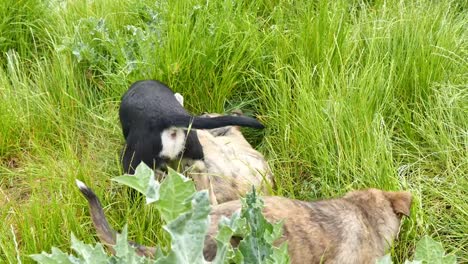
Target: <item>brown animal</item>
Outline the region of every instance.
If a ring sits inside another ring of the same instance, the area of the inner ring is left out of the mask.
[[[213,129],[199,129],[195,130],[203,152],[204,160],[184,159],[180,160],[183,170],[183,174],[193,179],[197,190],[208,190],[211,204],[215,205],[240,198],[250,191],[253,185],[261,194],[269,194],[269,191],[274,185],[272,172],[263,155],[252,147],[244,137],[239,126],[227,126]],[[220,114],[212,113],[206,113],[200,117],[206,117],[213,118],[221,116]],[[184,99],[181,94],[177,93],[175,95],[178,102],[183,106]],[[236,116],[242,116],[243,114],[241,110],[236,110],[231,113]]]
[[[283,231],[283,237],[275,242],[280,243],[287,240],[289,253],[292,263],[374,263],[378,258],[382,257],[399,233],[400,222],[403,215],[409,216],[412,198],[410,192],[389,192],[376,189],[368,189],[366,190],[349,192],[344,197],[320,201],[308,202],[279,197],[264,197],[264,215],[270,221],[284,220]],[[115,244],[115,232],[108,224],[99,202],[93,192],[82,183],[77,181],[78,186],[89,202],[92,219],[101,240],[104,244],[111,245]],[[240,201],[233,201],[214,206],[210,215],[211,220],[208,234],[205,240],[204,256],[208,261],[213,259],[216,254],[216,243],[214,239],[221,216],[230,216],[236,211],[241,209]],[[154,248],[133,244],[141,255],[154,256]]]
[[[273,175],[270,168],[263,155],[252,147],[244,137],[238,126],[227,126],[221,128],[206,130],[197,130],[196,132],[203,150],[204,157],[203,161],[199,160],[194,162],[190,160],[183,160],[182,163],[186,175],[194,180],[197,190],[208,189],[210,196],[210,202],[214,205],[237,199],[244,195],[251,190],[252,184],[259,191],[264,194],[268,194],[273,184]],[[213,117],[220,116],[217,114],[206,114],[203,116]]]
[[[283,236],[277,243],[287,240],[289,253],[292,263],[374,263],[378,258],[383,256],[399,232],[400,220],[403,215],[409,216],[412,197],[409,192],[388,192],[375,189],[349,192],[342,198],[308,202],[279,197],[264,197],[265,206],[263,212],[267,220],[275,222],[284,219]],[[238,200],[216,206],[211,213],[211,223],[217,223],[222,215],[229,216],[242,206]],[[217,224],[211,224],[208,237],[205,243],[205,256],[206,260],[212,260],[216,253],[216,244],[213,238],[217,231]]]

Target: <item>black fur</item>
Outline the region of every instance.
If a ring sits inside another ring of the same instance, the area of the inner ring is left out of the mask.
[[[119,115],[124,137],[127,144],[123,156],[123,167],[125,172],[133,174],[137,165],[142,161],[151,167],[162,167],[167,161],[158,155],[162,149],[161,134],[163,130],[172,127],[178,127],[198,129],[210,129],[232,125],[243,126],[262,129],[264,126],[256,119],[244,116],[228,116],[212,117],[192,116],[185,109],[176,99],[172,90],[164,84],[158,81],[152,80],[145,80],[136,82],[130,86],[129,90],[123,95],[119,111]],[[184,153],[182,155],[183,158],[197,159],[203,159],[203,151],[195,130],[185,131],[187,140]]]

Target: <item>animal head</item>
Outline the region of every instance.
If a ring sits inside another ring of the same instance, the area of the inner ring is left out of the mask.
[[[368,190],[353,191],[346,194],[343,198],[356,205],[361,208],[366,216],[367,216],[373,227],[377,229],[378,233],[382,235],[385,241],[392,241],[398,234],[400,226],[400,223],[402,216],[409,216],[411,207],[412,199],[411,193],[404,191],[384,191],[377,189],[366,189]]]

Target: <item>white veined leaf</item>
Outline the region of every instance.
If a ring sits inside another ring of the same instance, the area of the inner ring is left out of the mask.
[[[205,263],[203,255],[203,250],[205,237],[208,230],[209,220],[209,213],[211,209],[208,197],[208,192],[205,190],[196,193],[193,197],[192,202],[192,207],[189,211],[182,214],[163,228],[169,233],[171,240],[171,249],[167,255],[157,260],[156,263],[160,264],[165,263],[186,263],[201,264]]]
[[[96,244],[94,247],[90,245],[86,244],[79,240],[72,234],[71,235],[71,248],[76,252],[78,256],[81,256],[81,260],[83,260],[79,263],[93,264],[108,263],[108,257],[100,243]]]
[[[445,253],[442,245],[440,242],[436,242],[435,240],[428,236],[424,236],[416,245],[415,255],[414,259],[422,262],[429,263],[453,264],[456,264],[456,257],[452,255],[445,256]]]
[[[39,254],[30,255],[31,258],[37,262],[41,264],[78,264],[85,263],[73,256],[67,254],[63,252],[59,249],[54,247],[52,247],[52,252],[49,254],[45,252],[43,252]]]
[[[114,245],[114,249],[116,253],[112,259],[115,261],[112,263],[119,263],[123,264],[127,263],[132,264],[154,263],[154,261],[137,255],[136,250],[128,243],[127,230],[127,226],[125,225],[121,233],[117,234],[116,241],[116,245]]]
[[[169,168],[167,177],[163,181],[159,190],[159,199],[157,202],[157,208],[160,212],[162,219],[167,223],[175,219],[180,215],[185,212],[189,210],[190,206],[190,202],[193,196],[196,191],[193,181],[186,177],[178,173],[174,170]]]
[[[230,243],[231,237],[237,233],[239,229],[246,227],[245,219],[240,219],[240,212],[235,212],[230,219],[224,216],[221,217],[218,224],[218,233],[215,238],[217,246],[216,256],[212,263],[215,264],[221,264],[226,263],[227,259],[232,259],[234,256],[234,252]]]
[[[422,262],[417,260],[409,261],[410,260],[405,260],[404,264],[422,264]]]
[[[120,183],[130,187],[136,190],[145,195],[146,199],[146,203],[149,204],[155,202],[159,200],[159,195],[160,183],[155,180],[154,171],[143,162],[141,162],[137,167],[134,175],[125,175],[113,178],[112,180]]]
[[[376,264],[393,264],[393,262],[391,258],[390,254],[388,254],[384,256],[377,260]]]

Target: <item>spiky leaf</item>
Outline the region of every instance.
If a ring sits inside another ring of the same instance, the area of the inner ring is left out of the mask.
[[[108,257],[103,248],[101,244],[97,243],[94,247],[90,245],[86,244],[79,240],[72,234],[71,235],[71,248],[76,252],[79,257],[81,257],[81,263],[91,264],[108,263],[107,261]]]
[[[177,218],[180,214],[189,210],[190,206],[190,201],[193,195],[196,191],[193,181],[186,177],[169,168],[168,172],[168,176],[164,179],[161,185],[159,196],[159,200],[157,202],[157,207],[161,214],[161,216],[166,223],[167,223]]]
[[[30,255],[31,258],[37,262],[43,264],[70,264],[83,263],[77,258],[73,256],[67,254],[63,252],[59,249],[54,247],[52,247],[52,252],[49,254],[45,252],[43,252],[40,254],[36,254]]]
[[[422,264],[422,262],[417,260],[409,261],[410,260],[405,260],[404,264]]]
[[[112,258],[113,262],[111,263],[117,263],[122,264],[126,263],[139,264],[150,263],[154,263],[154,261],[148,259],[137,255],[136,251],[133,247],[129,245],[128,241],[127,230],[127,226],[125,225],[121,233],[117,234],[116,241],[116,245],[114,245],[114,249],[116,253],[114,257]]]
[[[279,248],[273,248],[273,253],[271,257],[271,261],[268,263],[281,264],[289,264],[290,262],[290,258],[288,252],[288,247],[287,243],[282,243]]]
[[[440,242],[437,242],[428,236],[425,236],[417,243],[416,248],[415,255],[414,259],[423,262],[421,263],[450,264],[456,264],[456,257],[452,255],[445,256],[444,250]]]
[[[192,207],[189,211],[181,215],[164,227],[165,230],[169,233],[171,240],[171,249],[167,256],[159,259],[156,263],[191,263],[198,264],[205,263],[203,256],[204,239],[208,229],[210,207],[207,190],[196,193],[194,196],[191,203]]]
[[[113,178],[112,180],[120,183],[130,187],[138,191],[146,196],[146,203],[149,204],[155,202],[159,200],[160,187],[160,183],[156,181],[154,175],[154,171],[144,163],[142,161],[137,167],[134,175],[125,175]]]
[[[377,260],[376,264],[393,264],[393,262],[391,258],[390,254],[388,254],[384,256]]]
[[[245,218],[249,227],[249,231],[244,237],[239,246],[239,251],[242,255],[245,263],[276,263],[272,256],[281,257],[283,251],[279,251],[274,254],[276,248],[271,244],[281,235],[282,223],[278,223],[274,226],[266,220],[262,213],[263,204],[262,200],[256,197],[255,189],[253,189],[251,193],[247,194],[246,198],[242,200],[243,206],[241,212],[241,217]]]
[[[230,219],[226,217],[222,216],[218,223],[218,233],[215,238],[217,245],[217,251],[215,259],[213,260],[213,264],[219,264],[226,263],[227,260],[234,258],[234,252],[230,243],[231,237],[242,229],[246,229],[246,223],[245,219],[240,219],[240,212],[235,212]]]

